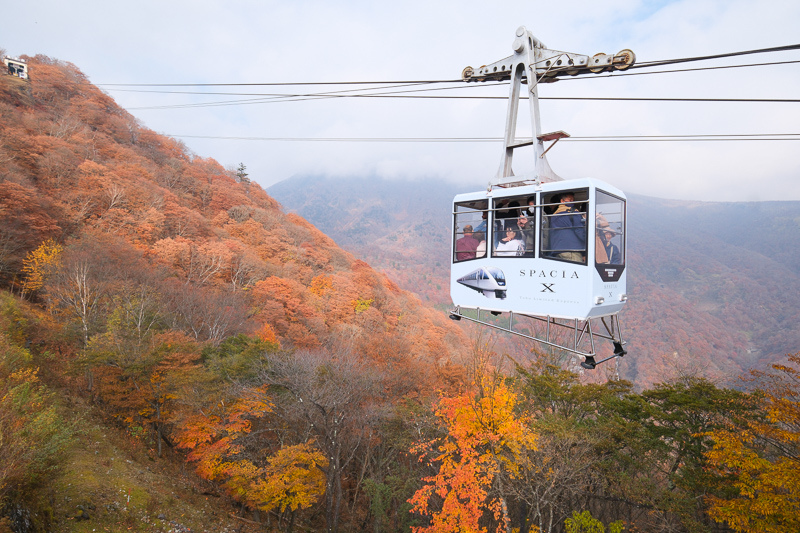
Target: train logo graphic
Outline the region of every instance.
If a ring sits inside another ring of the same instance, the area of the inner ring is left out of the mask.
[[[507,295],[505,275],[501,269],[494,267],[481,267],[457,279],[457,282],[479,292],[488,298],[505,299]]]

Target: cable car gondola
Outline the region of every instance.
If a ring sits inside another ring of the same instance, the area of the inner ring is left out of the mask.
[[[467,66],[462,75],[466,81],[511,80],[502,165],[487,190],[457,195],[453,201],[450,292],[455,307],[449,315],[455,320],[467,319],[582,356],[581,367],[592,370],[597,364],[626,354],[617,316],[626,303],[626,197],[622,191],[605,182],[591,178],[563,180],[551,170],[545,158],[544,142],[555,142],[569,135],[563,132],[542,135],[538,109],[538,83],[555,81],[559,75],[627,68],[636,60],[627,49],[614,56],[599,54],[592,57],[549,50],[524,28],[519,27],[513,46],[514,55],[476,71]],[[534,139],[517,139],[515,133],[521,86],[527,81]],[[515,177],[511,167],[514,149],[533,145],[536,165],[532,173]],[[530,317],[544,326],[537,336],[513,328],[515,316]],[[614,355],[596,362],[595,337],[611,341]],[[509,325],[504,328],[481,313],[508,314]],[[555,332],[569,331],[568,342]]]

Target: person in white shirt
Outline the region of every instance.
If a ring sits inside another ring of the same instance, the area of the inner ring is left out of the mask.
[[[498,244],[495,251],[495,256],[522,256],[524,253],[524,244],[522,240],[518,238],[518,232],[512,227],[508,227],[506,230],[506,235]]]

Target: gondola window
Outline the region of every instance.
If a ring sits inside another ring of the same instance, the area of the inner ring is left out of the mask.
[[[488,210],[488,202],[484,200],[456,204],[453,215],[455,219],[454,221],[453,252],[454,262],[459,262],[486,257],[486,246]]]
[[[595,264],[625,265],[625,201],[597,189],[596,196],[596,209],[595,222],[596,226],[595,237]]]
[[[493,218],[494,222],[493,229],[493,256],[502,257],[535,257],[535,246],[536,230],[535,226],[536,198],[533,194],[528,196],[508,197],[494,200]]]
[[[588,190],[575,190],[561,191],[543,198],[542,209],[542,216],[541,257],[581,264],[586,264],[587,246],[587,235],[586,204],[588,200]]]

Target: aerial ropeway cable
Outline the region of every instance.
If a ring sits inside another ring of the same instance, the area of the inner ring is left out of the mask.
[[[94,84],[100,87],[208,87],[265,86],[308,86],[331,85],[387,85],[455,83],[464,81],[463,77],[458,79],[440,80],[408,80],[388,81],[384,80],[370,81],[337,81],[315,82],[268,82],[204,83],[100,83]],[[625,68],[631,70],[700,61],[764,53],[772,53],[796,50],[800,50],[800,43],[775,47],[741,51],[719,54],[642,62],[630,65]],[[799,61],[782,61],[780,62],[714,66],[688,70],[709,70],[727,68],[737,68],[765,66],[795,63]],[[659,71],[658,73],[671,73],[683,71]],[[628,72],[624,75],[634,75]],[[623,73],[614,73],[618,76]]]

